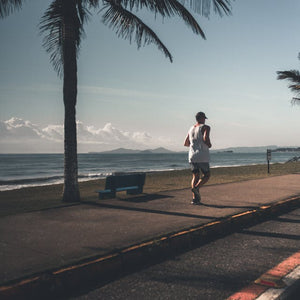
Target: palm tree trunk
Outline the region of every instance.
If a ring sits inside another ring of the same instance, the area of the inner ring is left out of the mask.
[[[73,0],[69,1],[62,1],[66,6],[63,33],[63,66],[64,70],[63,89],[63,97],[65,110],[64,133],[64,179],[63,202],[76,202],[80,201],[80,196],[78,182],[77,142],[76,113],[77,89],[77,64],[75,32],[74,15],[72,17],[72,13],[76,13],[76,8]]]

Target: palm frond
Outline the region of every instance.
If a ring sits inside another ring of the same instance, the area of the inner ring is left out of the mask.
[[[0,17],[2,18],[6,17],[15,11],[15,10],[19,10],[22,6],[23,0],[0,0]]]
[[[300,72],[297,70],[291,70],[289,71],[278,71],[277,74],[278,74],[277,79],[280,80],[287,80],[293,83],[287,87],[293,92],[300,96]],[[295,96],[292,100],[293,105],[294,104],[298,104],[300,99],[296,97]]]
[[[296,85],[289,85],[289,87],[291,90],[292,91],[298,93],[300,93],[300,85],[298,84],[294,84]]]
[[[294,97],[293,97],[291,102],[292,102],[293,105],[300,105],[300,98]]]
[[[103,16],[103,20],[104,24],[115,30],[117,35],[132,42],[133,36],[137,45],[138,49],[143,45],[154,43],[158,46],[159,50],[163,51],[163,52],[170,60],[172,63],[172,56],[168,50],[155,33],[140,19],[136,16],[124,8],[119,4],[114,1],[107,1],[104,7],[106,10]]]
[[[155,1],[155,3],[162,3],[165,5],[161,6],[160,4],[161,15],[162,13],[163,17],[165,13],[168,17],[170,16],[177,15],[181,17],[185,22],[193,31],[194,33],[199,34],[205,39],[205,35],[198,23],[192,15],[179,1],[175,0],[165,0],[161,1]]]
[[[279,71],[277,72],[278,76],[277,79],[279,80],[283,80],[285,79],[295,84],[293,84],[289,85],[289,88],[294,92],[300,93],[300,72],[297,70],[291,70],[289,71]]]
[[[215,13],[219,14],[222,18],[224,12],[225,15],[231,15],[231,5],[230,0],[215,0],[213,1],[214,5],[214,9]]]
[[[190,3],[190,7],[196,12],[208,18],[211,13],[212,8],[214,12],[215,13],[222,17],[224,14],[227,15],[231,15],[231,1],[229,0],[182,0],[180,1],[184,3],[188,1]]]
[[[98,8],[100,4],[100,1],[102,4],[102,0],[83,0],[85,3],[86,7],[93,8]]]
[[[128,6],[130,11],[134,9],[138,10],[145,8],[149,10],[155,14],[159,14],[163,17],[170,17],[176,15],[180,16],[185,22],[193,31],[194,33],[199,34],[205,39],[204,33],[199,25],[195,19],[190,12],[186,9],[184,5],[179,2],[181,1],[173,0],[150,0],[152,1],[146,0],[119,0],[120,4],[126,9]]]
[[[62,35],[63,27],[63,11],[62,4],[63,0],[57,0],[52,3],[41,18],[40,27],[40,32],[45,35],[43,41],[43,45],[47,52],[50,53],[50,59],[53,65],[55,70],[57,71],[59,75],[62,75],[63,57],[62,49],[63,45],[63,33]]]
[[[295,83],[299,83],[300,85],[300,72],[297,70],[292,70],[288,71],[277,71],[278,76],[277,78],[278,80],[282,80],[285,79]]]
[[[137,9],[145,7],[163,15],[168,14],[167,10],[177,5],[174,2],[183,4],[188,6],[197,13],[198,13],[208,18],[211,13],[212,8],[215,13],[221,16],[226,15],[231,15],[231,0],[150,0],[152,1],[146,0],[120,0],[120,1],[124,7],[129,6],[131,10],[134,6]]]
[[[169,18],[169,16],[177,15],[181,17],[185,22],[193,31],[194,33],[199,34],[205,39],[205,35],[195,18],[192,15],[179,1],[175,0],[166,0],[162,1],[154,1],[157,3],[164,3],[164,8],[166,9],[161,11],[162,15],[165,12]]]
[[[71,20],[73,36],[71,37],[74,41],[76,45],[77,53],[78,55],[81,38],[84,34],[83,25],[88,18],[88,13],[87,9],[83,6],[82,1],[76,0],[75,6],[74,10],[70,9],[70,6],[66,5],[65,0],[54,0],[44,14],[41,19],[40,24],[40,33],[45,35],[43,41],[43,45],[48,53],[50,53],[50,60],[53,64],[54,68],[60,76],[62,75],[63,65],[64,64],[63,57],[63,50],[65,39],[70,37],[65,36],[64,28],[66,24],[66,19]]]

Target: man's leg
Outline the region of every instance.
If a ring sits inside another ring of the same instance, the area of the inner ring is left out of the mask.
[[[194,188],[197,184],[198,183],[200,178],[200,174],[197,172],[198,173],[194,172],[193,171],[193,175],[191,183],[191,188]]]
[[[191,188],[193,196],[192,204],[199,204],[201,199],[201,197],[199,191],[195,186],[199,181],[200,177],[200,173],[199,164],[197,163],[191,163],[191,168],[193,176],[192,179],[191,184]]]
[[[209,163],[200,163],[199,167],[203,175],[200,179],[200,175],[198,180],[195,184],[194,187],[198,188],[198,189],[208,182],[208,181],[210,177],[210,170]]]
[[[193,198],[192,204],[196,204],[200,203],[201,197],[199,191],[199,190],[196,186],[200,179],[200,172],[195,172],[194,170],[191,185],[192,190]]]
[[[202,178],[199,177],[198,182],[197,180],[195,185],[194,183],[194,187],[199,188],[203,186],[203,185],[207,183],[210,177],[210,172],[208,172],[204,174]]]

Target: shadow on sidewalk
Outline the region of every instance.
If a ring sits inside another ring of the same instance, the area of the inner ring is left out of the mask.
[[[202,205],[207,207],[218,208],[222,209],[233,208],[242,208],[252,210],[250,209],[255,209],[258,207],[256,206],[236,206],[224,205],[208,204],[201,202]]]
[[[215,217],[203,216],[201,215],[184,213],[168,211],[151,209],[132,207],[115,204],[99,203],[86,201],[85,204],[102,207],[105,208],[118,209],[130,211],[134,211],[147,213],[160,214],[174,216],[185,217],[192,218],[207,219],[211,220],[215,219]]]
[[[135,196],[123,198],[117,198],[117,200],[121,201],[137,203],[140,203],[152,201],[160,199],[169,198],[174,198],[173,196],[157,194],[143,194],[143,196]]]

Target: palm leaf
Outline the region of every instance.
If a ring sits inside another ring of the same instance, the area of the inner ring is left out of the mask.
[[[292,102],[293,105],[300,105],[300,98],[294,97],[293,97],[291,102]]]
[[[194,33],[199,34],[205,39],[204,33],[199,25],[195,19],[190,12],[186,9],[184,5],[179,2],[181,1],[173,0],[150,0],[152,1],[146,0],[119,0],[120,4],[125,8],[129,7],[129,11],[135,9],[137,10],[145,8],[155,13],[154,15],[159,14],[163,17],[170,17],[176,15],[180,16],[185,22],[193,31]]]
[[[225,15],[230,15],[231,13],[231,5],[230,0],[189,0],[190,4],[190,7],[196,12],[208,18],[210,16],[212,8],[216,14],[217,14],[222,17],[225,13]],[[187,1],[185,0],[181,0],[181,2],[185,3]]]
[[[41,34],[45,34],[43,41],[43,45],[48,53],[50,53],[50,59],[55,69],[60,76],[62,75],[63,65],[64,64],[63,57],[63,52],[64,42],[67,37],[65,36],[64,31],[64,27],[66,18],[72,18],[72,24],[74,36],[72,37],[76,43],[77,53],[78,55],[81,38],[84,34],[83,25],[88,18],[88,12],[81,0],[76,0],[76,10],[72,13],[70,13],[70,7],[65,4],[64,0],[54,0],[41,19],[40,26],[40,30]]]
[[[214,9],[215,13],[220,14],[218,15],[223,16],[223,12],[226,15],[231,15],[231,5],[230,0],[215,0],[213,1]]]
[[[277,79],[282,80],[282,79],[286,79],[295,83],[299,83],[300,85],[300,72],[297,70],[291,70],[289,71],[278,71],[277,73],[278,75]]]
[[[291,70],[289,71],[279,71],[277,72],[278,76],[277,79],[282,80],[287,80],[295,84],[288,85],[290,86],[288,87],[294,92],[300,92],[300,72],[296,70]]]
[[[131,9],[134,7],[138,8],[147,7],[147,8],[160,13],[163,15],[165,12],[168,16],[167,10],[172,7],[176,7],[176,3],[181,3],[184,5],[189,2],[189,6],[196,12],[208,18],[210,14],[213,6],[213,11],[223,17],[223,14],[230,15],[231,13],[231,7],[230,0],[149,0],[122,0],[120,1],[126,8],[128,4]]]
[[[300,72],[296,70],[291,70],[289,71],[279,71],[277,72],[278,76],[277,79],[280,80],[287,80],[293,83],[295,83],[288,86],[290,90],[298,95],[300,95]],[[292,100],[292,103],[295,104],[300,104],[300,99],[296,97],[295,96]]]
[[[115,30],[117,35],[132,42],[133,36],[137,44],[138,49],[143,45],[155,43],[158,47],[170,60],[172,63],[172,57],[169,51],[152,30],[136,16],[115,2],[110,1],[105,4],[104,9],[107,9],[103,15],[103,22],[110,27]]]
[[[9,15],[15,11],[16,10],[20,9],[22,6],[22,4],[23,0],[0,0],[0,17],[3,18]]]
[[[90,8],[98,8],[100,3],[100,0],[82,0],[84,3],[85,1],[84,5],[89,7]],[[102,4],[102,1],[101,2]]]

